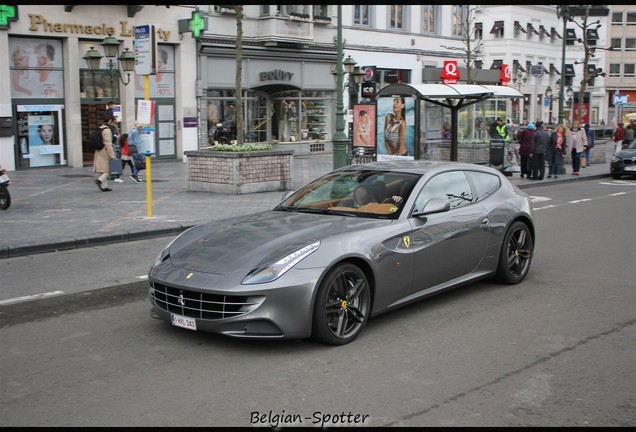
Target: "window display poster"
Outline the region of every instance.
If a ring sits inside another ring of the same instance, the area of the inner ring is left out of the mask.
[[[367,105],[354,105],[353,110],[353,146],[375,147],[375,133],[376,113],[376,109],[375,105],[369,104]]]
[[[380,97],[377,101],[377,115],[376,119],[377,129],[376,137],[377,141],[377,160],[390,160],[401,159],[414,160],[414,155],[415,107],[414,98],[401,95]]]
[[[36,99],[47,98],[64,98],[63,81],[62,43],[58,40],[27,38],[10,38],[9,42],[11,78],[11,98],[27,98]]]
[[[43,166],[48,166],[55,165],[55,154],[62,152],[55,149],[61,149],[58,138],[57,133],[57,129],[55,123],[55,119],[53,115],[28,115],[28,135],[30,158],[30,167]]]
[[[159,45],[157,51],[157,70],[155,75],[148,75],[149,95],[152,98],[162,97],[167,98],[175,98],[175,83],[174,48],[170,46]],[[134,75],[135,89],[135,98],[145,98],[145,75]]]

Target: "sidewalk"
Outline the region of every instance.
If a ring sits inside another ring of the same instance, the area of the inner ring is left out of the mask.
[[[176,234],[189,227],[205,221],[257,212],[271,208],[280,202],[285,192],[269,192],[235,195],[187,191],[187,163],[174,160],[168,161],[152,160],[152,210],[149,218],[146,183],[135,183],[126,175],[122,177],[124,183],[108,182],[112,192],[100,192],[94,182],[92,167],[77,168],[61,167],[9,172],[12,183],[9,188],[13,202],[8,210],[0,211],[0,258],[4,258],[125,241]],[[293,185],[295,189],[333,169],[333,155],[293,156]],[[605,163],[597,163],[581,170],[581,176],[571,176],[571,166],[567,166],[567,173],[558,178],[535,181],[520,178],[518,172],[508,179],[522,189],[541,186],[556,182],[566,182],[608,177],[610,154]],[[142,171],[144,181],[146,172]]]

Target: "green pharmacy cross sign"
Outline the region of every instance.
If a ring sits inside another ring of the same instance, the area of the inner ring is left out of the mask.
[[[192,17],[188,23],[188,29],[191,31],[194,38],[198,38],[201,36],[201,32],[207,30],[207,19],[203,16],[201,12],[197,10],[192,12]]]
[[[17,6],[4,5],[0,5],[0,29],[10,29],[10,22],[18,20],[18,13]]]

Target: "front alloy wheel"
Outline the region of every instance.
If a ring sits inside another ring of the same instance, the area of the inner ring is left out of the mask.
[[[334,267],[326,277],[320,287],[315,303],[313,315],[313,338],[321,342],[333,345],[343,345],[352,341],[362,330],[367,322],[370,311],[370,291],[367,279],[363,272],[356,265],[345,263]]]
[[[516,284],[522,281],[526,276],[529,270],[533,253],[533,241],[531,233],[527,225],[520,221],[516,221],[510,227],[506,233],[500,254],[496,277],[498,281],[509,284]]]

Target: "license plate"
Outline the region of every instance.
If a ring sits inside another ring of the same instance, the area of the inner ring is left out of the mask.
[[[624,168],[625,171],[636,171],[636,166],[629,166]]]
[[[189,318],[183,316],[172,314],[171,315],[171,321],[172,325],[183,328],[191,330],[197,330],[196,323],[195,319]]]

